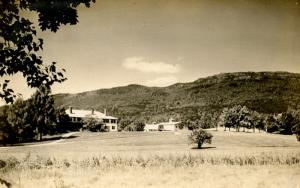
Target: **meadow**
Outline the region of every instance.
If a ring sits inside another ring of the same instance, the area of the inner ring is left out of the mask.
[[[214,137],[211,145],[204,145],[203,150],[195,149],[193,145],[187,145],[187,137],[188,131],[170,132],[129,132],[107,133],[95,133],[83,132],[74,134],[71,138],[37,143],[30,143],[20,146],[0,147],[0,178],[14,187],[144,187],[300,187],[300,144],[294,136],[279,135],[263,133],[225,132],[221,130],[217,131],[211,130]],[[0,183],[0,187],[8,187],[5,185]]]

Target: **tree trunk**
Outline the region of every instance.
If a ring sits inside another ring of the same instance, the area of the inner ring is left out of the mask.
[[[201,149],[203,143],[202,142],[198,142],[198,149]]]
[[[40,125],[39,130],[39,140],[42,141],[42,135],[43,137],[42,128]]]
[[[42,141],[42,135],[43,135],[41,131],[39,134],[39,140]]]

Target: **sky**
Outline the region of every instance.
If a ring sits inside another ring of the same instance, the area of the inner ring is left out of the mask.
[[[108,88],[133,84],[139,84],[149,86],[165,86],[180,82],[190,82],[200,78],[224,72],[251,71],[284,71],[300,73],[300,0],[164,0],[98,0],[90,8],[80,7],[78,11],[79,23],[74,26],[62,26],[57,33],[39,31],[38,36],[44,39],[44,49],[42,53],[45,63],[57,62],[59,67],[67,70],[66,76],[68,80],[61,84],[55,84],[52,89],[52,93],[75,93],[104,88]],[[27,98],[33,93],[34,89],[29,89],[21,75],[17,75],[10,79],[16,93],[21,93],[23,98]],[[31,19],[36,20],[36,15],[32,15]]]

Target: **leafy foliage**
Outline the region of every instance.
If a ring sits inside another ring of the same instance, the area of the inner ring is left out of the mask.
[[[280,133],[285,134],[292,134],[293,132],[293,127],[299,126],[297,125],[300,124],[300,115],[299,111],[292,110],[288,110],[288,111],[281,114],[279,121],[279,129]]]
[[[296,136],[297,140],[300,142],[300,123],[296,124],[293,128],[293,132]]]
[[[50,94],[50,90],[46,87],[42,87],[34,93],[30,99],[26,101],[24,101],[19,97],[13,104],[8,107],[6,106],[0,115],[1,122],[0,123],[0,132],[3,136],[0,139],[4,143],[12,143],[19,142],[30,141],[34,139],[42,139],[43,134],[53,134],[62,131],[61,123],[67,122],[68,118],[63,109],[56,110],[54,106],[54,100]],[[57,127],[58,124],[61,127]]]
[[[252,121],[254,128],[259,129],[259,131],[264,130],[265,128],[265,124],[264,120],[265,120],[264,114],[259,113],[255,111],[253,112],[252,113]]]
[[[204,143],[206,143],[211,144],[213,135],[205,130],[200,128],[198,129],[194,129],[190,135],[188,135],[188,140],[190,144],[194,144],[195,143],[197,144],[199,149],[201,148]]]
[[[8,135],[10,139],[14,142],[21,142],[25,141],[32,140],[34,136],[34,131],[35,127],[30,124],[31,118],[30,114],[26,112],[30,109],[30,105],[21,99],[20,98],[15,101],[15,103],[10,106],[8,112],[7,120],[10,125],[11,125],[11,134]]]
[[[43,39],[37,37],[37,31],[32,22],[21,15],[21,11],[34,11],[38,13],[39,19],[39,25],[42,30],[50,29],[51,31],[56,32],[62,24],[76,24],[78,21],[76,7],[82,3],[89,7],[91,1],[94,2],[94,0],[74,0],[60,1],[56,0],[52,1],[44,0],[22,0],[18,1],[14,0],[5,0],[0,2],[0,77],[11,76],[21,72],[29,87],[37,88],[43,85],[49,87],[56,82],[62,82],[66,79],[62,73],[66,70],[58,71],[57,70],[55,61],[50,65],[44,65],[42,57],[38,54],[43,48]],[[9,80],[5,80],[4,83],[0,83],[1,90],[0,95],[7,103],[12,103],[15,96],[13,90],[8,87]]]
[[[277,117],[278,119],[278,116],[274,114],[268,114],[265,120],[265,125],[266,131],[271,133],[275,132],[279,130],[279,123]]]
[[[73,126],[70,123],[70,118],[68,114],[67,116],[65,109],[61,107],[57,107],[59,108],[56,108],[56,122],[57,120],[55,130],[60,133],[68,131],[71,127],[69,126]]]
[[[90,117],[86,118],[84,118],[83,121],[83,128],[87,129],[88,130],[93,132],[100,131],[104,131],[104,127],[103,126],[97,119]]]
[[[132,131],[144,131],[145,123],[143,122],[145,122],[142,118],[136,119],[135,120],[129,117],[124,117],[126,118],[122,118],[119,122],[119,126],[118,128],[119,130]]]
[[[42,140],[42,135],[45,134],[51,134],[55,133],[55,124],[57,120],[56,115],[56,110],[54,106],[54,100],[52,96],[49,96],[51,92],[49,88],[45,87],[40,87],[33,95],[29,100],[30,109],[27,111],[32,113],[32,118],[31,122],[35,125],[38,130],[38,132],[40,135],[40,140]]]
[[[6,144],[6,143],[10,144],[15,142],[16,140],[16,138],[15,129],[9,124],[7,116],[9,108],[8,106],[5,106],[2,112],[1,114],[0,112],[0,137],[3,137],[0,139],[0,143],[2,144]]]
[[[291,121],[293,125],[292,127],[292,131],[296,136],[297,140],[300,141],[300,112],[298,109],[297,111],[295,110],[291,112],[292,116],[293,116],[293,120]]]
[[[239,131],[240,127],[246,128],[248,129],[253,128],[254,132],[256,127],[260,130],[264,129],[270,133],[291,134],[295,133],[297,138],[299,141],[299,136],[300,130],[299,132],[300,118],[300,110],[293,110],[289,109],[288,111],[278,114],[263,114],[253,111],[248,110],[246,107],[235,106],[232,108],[225,108],[220,116],[219,125],[225,127],[229,127],[229,132],[231,127],[235,127],[236,131]]]
[[[220,116],[220,118],[219,125],[225,127],[225,131],[228,126],[229,130],[231,129],[229,128],[235,127],[237,131],[240,131],[241,126],[242,127],[245,129],[246,127],[247,129],[254,128],[253,117],[251,112],[246,106],[242,106],[244,107],[238,105],[231,108],[224,108]]]

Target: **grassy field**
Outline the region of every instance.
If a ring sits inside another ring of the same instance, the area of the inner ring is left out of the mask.
[[[294,136],[276,135],[263,133],[225,132],[221,130],[217,131],[211,130],[214,136],[212,145],[204,145],[204,149],[195,149],[187,144],[187,137],[188,131],[172,132],[154,132],[150,133],[142,132],[94,133],[83,132],[74,134],[71,138],[41,143],[27,144],[23,146],[0,147],[0,168],[2,164],[0,171],[0,179],[7,181],[15,187],[123,187],[300,187],[300,144]],[[0,183],[0,187],[5,185]]]

